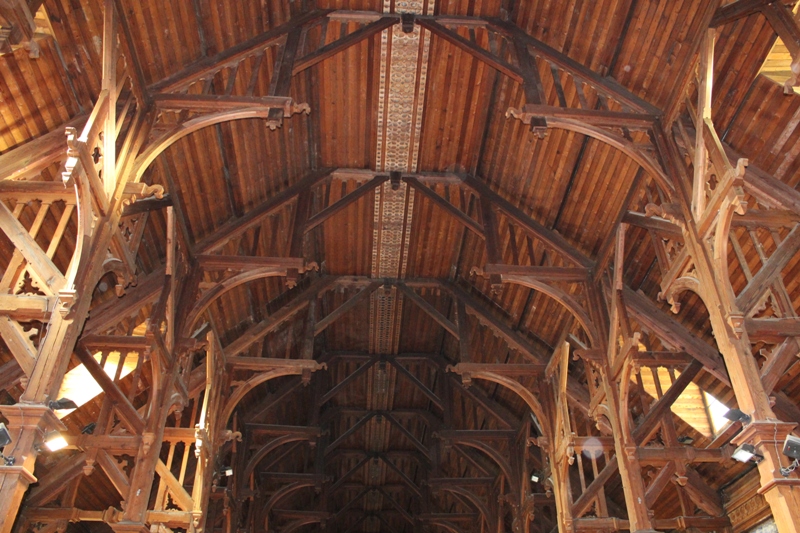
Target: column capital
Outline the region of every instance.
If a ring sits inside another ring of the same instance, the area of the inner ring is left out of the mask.
[[[763,444],[766,446],[775,444],[781,446],[786,437],[793,431],[797,424],[784,422],[777,420],[759,420],[750,423],[743,427],[742,431],[731,441],[733,444],[740,445],[746,443],[750,443],[756,446]]]
[[[31,429],[38,428],[44,431],[49,429],[60,430],[66,429],[62,422],[57,417],[52,409],[45,405],[37,403],[20,402],[12,405],[5,405],[0,408],[0,412],[9,420],[9,430],[20,429],[24,428]]]

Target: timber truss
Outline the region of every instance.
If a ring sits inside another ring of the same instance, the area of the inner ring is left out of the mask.
[[[664,125],[659,111],[615,83],[578,64],[502,20],[314,11],[147,87],[118,1],[108,0],[105,9],[103,90],[91,115],[70,125],[65,148],[62,133],[53,133],[0,158],[0,226],[17,249],[4,275],[0,332],[16,360],[1,373],[4,384],[25,383],[20,403],[2,408],[14,440],[3,452],[16,460],[0,468],[0,530],[10,531],[27,490],[19,526],[40,532],[63,531],[70,521],[103,521],[119,532],[177,529],[233,532],[241,528],[289,533],[314,523],[350,532],[363,525],[392,531],[398,515],[405,529],[464,531],[597,531],[675,529],[719,530],[731,526],[719,495],[704,478],[702,464],[730,461],[731,440],[756,444],[765,457],[759,465],[762,489],[782,532],[798,528],[797,476],[780,477],[777,446],[800,420],[800,410],[774,386],[798,352],[798,320],[780,272],[800,247],[800,194],[736,157],[717,137],[710,116],[713,32],[702,47],[699,100],[678,123]],[[294,113],[314,111],[290,98],[292,76],[397,23],[410,32],[416,24],[523,84],[526,104],[508,112],[542,134],[550,127],[571,129],[615,146],[641,165],[655,183],[646,212],[620,212],[616,231],[593,259],[471,175],[383,173],[343,169],[317,170],[197,243],[189,241],[179,204],[141,181],[152,162],[182,136],[223,121],[260,117],[273,129]],[[488,261],[460,279],[377,279],[329,276],[301,253],[303,237],[386,181],[405,182],[485,242]],[[458,343],[457,359],[442,354],[315,353],[314,339],[375,292],[394,287]],[[34,468],[44,434],[63,427],[50,408],[73,354],[105,391],[94,432],[67,437],[75,452],[38,479]],[[735,423],[704,448],[680,443],[670,407],[702,370],[734,389],[739,407],[753,418],[742,430]],[[717,350],[623,282],[627,231],[643,227],[656,247],[663,296],[677,311],[682,292],[695,291],[709,309]],[[289,289],[277,309],[225,346],[207,319],[210,306],[230,290],[267,277],[285,278]],[[490,302],[504,284],[521,284],[557,300],[569,318],[559,342],[553,347],[520,331]],[[393,372],[426,399],[420,408],[347,410],[331,401],[373,368]],[[285,206],[294,206],[286,258],[225,256],[224,247]],[[147,276],[137,275],[136,256],[149,212],[167,207],[167,265]],[[83,476],[101,468],[120,495],[121,507],[102,510],[74,507]],[[281,426],[261,421],[289,395],[310,383],[314,395],[308,425]],[[271,331],[301,321],[300,358],[263,357],[259,346]],[[385,426],[405,445],[385,452],[351,447],[348,440],[372,423]],[[472,352],[469,338],[480,327],[503,339],[516,362],[489,361]],[[320,207],[316,187],[332,178],[361,182],[357,189],[332,205]],[[515,416],[475,382],[488,382],[513,391],[526,407],[525,417]],[[453,419],[457,398],[492,419],[485,429],[459,427]],[[677,490],[681,510],[676,516],[653,518],[652,506],[671,484]],[[643,392],[641,374],[665,366],[673,379],[653,397]],[[114,352],[132,358],[136,370],[129,376],[108,376],[102,368]],[[364,482],[358,472],[377,464],[393,472],[399,483]],[[334,18],[349,20],[351,32],[325,45],[326,22]],[[114,277],[117,297],[92,303],[94,288],[106,277]],[[349,291],[345,302],[323,314],[318,301],[335,288]],[[245,411],[239,407],[250,393],[273,381],[282,383]],[[762,268],[753,273],[741,250],[745,238],[757,251]],[[745,286],[730,281],[729,245],[746,277]],[[341,362],[359,365],[341,380],[326,379]],[[769,346],[766,363],[759,370],[752,353],[754,343]],[[59,219],[54,235],[38,235],[48,213]],[[500,227],[523,237],[504,251]],[[269,88],[256,86],[260,68],[272,68]],[[427,379],[408,370],[411,361],[430,366]],[[460,205],[449,202],[448,187],[465,191]],[[299,454],[293,472],[275,466]],[[718,22],[751,1],[720,10]],[[622,485],[624,507],[607,496]],[[334,510],[332,502],[344,494],[351,502]],[[766,229],[776,247],[768,247],[758,229]],[[426,291],[436,291],[443,303],[433,305]],[[759,9],[783,8],[764,1]]]

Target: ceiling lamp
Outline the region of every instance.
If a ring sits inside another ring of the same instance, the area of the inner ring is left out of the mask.
[[[68,443],[64,436],[58,431],[52,431],[45,436],[44,444],[50,452],[55,452],[65,448],[68,446]]]
[[[67,398],[62,398],[54,401],[52,400],[48,402],[48,407],[53,410],[62,410],[77,409],[78,405],[73,401]]]
[[[751,444],[746,443],[738,447],[732,454],[732,458],[740,462],[745,463],[750,461],[754,458],[756,458],[755,462],[757,463],[764,458],[763,456],[757,453],[755,447]]]
[[[0,423],[0,448],[3,448],[12,442],[12,437],[11,439],[10,433],[4,423]],[[6,466],[13,466],[15,462],[15,458],[10,456],[5,456],[0,452],[0,458]]]
[[[12,442],[12,439],[8,430],[4,423],[0,423],[0,448],[4,448],[4,447]]]
[[[738,409],[735,408],[730,410],[722,416],[725,418],[733,422],[740,422],[744,425],[749,424],[751,420],[751,416]]]
[[[800,465],[800,438],[794,436],[790,434],[786,437],[783,448],[783,454],[794,460],[788,467],[781,467],[780,470],[782,475],[786,477]]]

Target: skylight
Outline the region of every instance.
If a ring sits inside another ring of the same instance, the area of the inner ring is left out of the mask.
[[[81,364],[66,373],[57,397],[62,398],[68,398],[76,403],[79,407],[85,404],[103,392],[101,387],[89,373],[85,366]],[[113,379],[116,375],[117,369],[120,363],[121,356],[120,352],[110,352],[107,357],[103,368],[106,374]],[[122,368],[120,374],[120,379],[130,374],[136,367],[139,357],[137,353],[128,353],[122,362]],[[55,413],[62,419],[72,413],[74,409],[69,410],[60,410]],[[99,352],[93,355],[94,359],[100,363],[102,359],[102,353]]]
[[[705,398],[708,410],[709,418],[713,429],[714,435],[718,434],[729,422],[724,416],[729,409],[729,408],[720,402],[713,396],[707,392],[705,392]]]
[[[672,405],[672,412],[705,437],[713,437],[728,421],[722,416],[729,409],[711,395],[701,389],[697,384],[692,382],[688,385],[684,391]],[[676,370],[673,377],[667,368],[660,367],[656,369],[642,367],[641,374],[642,385],[646,393],[654,399],[659,397],[668,390],[672,383],[681,374]],[[636,380],[636,376],[632,376],[632,380]],[[656,375],[659,379],[656,384]]]

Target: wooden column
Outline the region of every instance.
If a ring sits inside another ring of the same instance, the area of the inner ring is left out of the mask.
[[[632,337],[622,297],[624,285],[622,275],[627,224],[621,224],[618,230],[614,262],[614,274],[610,306],[610,317],[606,318],[604,299],[597,286],[593,285],[588,287],[591,303],[592,317],[598,329],[608,331],[606,358],[599,363],[602,380],[602,390],[597,392],[605,394],[606,414],[612,429],[617,463],[622,483],[631,531],[636,532],[654,531],[653,524],[645,499],[645,488],[637,455],[637,444],[633,437],[626,398],[627,388],[622,386],[621,379],[627,379],[625,373],[614,371],[623,366],[636,342]],[[624,344],[620,347],[620,338],[624,339]]]
[[[12,464],[0,463],[0,510],[0,529],[3,533],[10,532],[14,524],[21,501],[30,484],[38,482],[33,472],[37,454],[36,449],[42,445],[46,432],[64,428],[51,409],[39,404],[20,404],[2,407],[3,414],[9,421],[8,428],[13,441],[3,449],[3,454]]]
[[[758,466],[761,479],[761,492],[769,503],[780,533],[800,533],[800,480],[794,472],[784,478],[778,468],[786,459],[780,452],[784,438],[795,426],[778,421],[770,405],[769,398],[765,391],[744,324],[742,311],[738,308],[727,272],[721,272],[723,261],[728,262],[721,248],[712,252],[701,237],[691,215],[690,200],[691,194],[686,187],[685,170],[673,137],[660,129],[656,133],[656,138],[668,171],[679,191],[675,200],[680,204],[683,217],[683,234],[686,247],[695,268],[698,291],[709,313],[710,320],[719,351],[723,356],[739,408],[753,418],[734,442],[753,444],[764,457]],[[725,231],[715,240],[727,239],[727,228],[724,218],[733,214],[726,213],[724,205],[720,212],[716,232]]]

